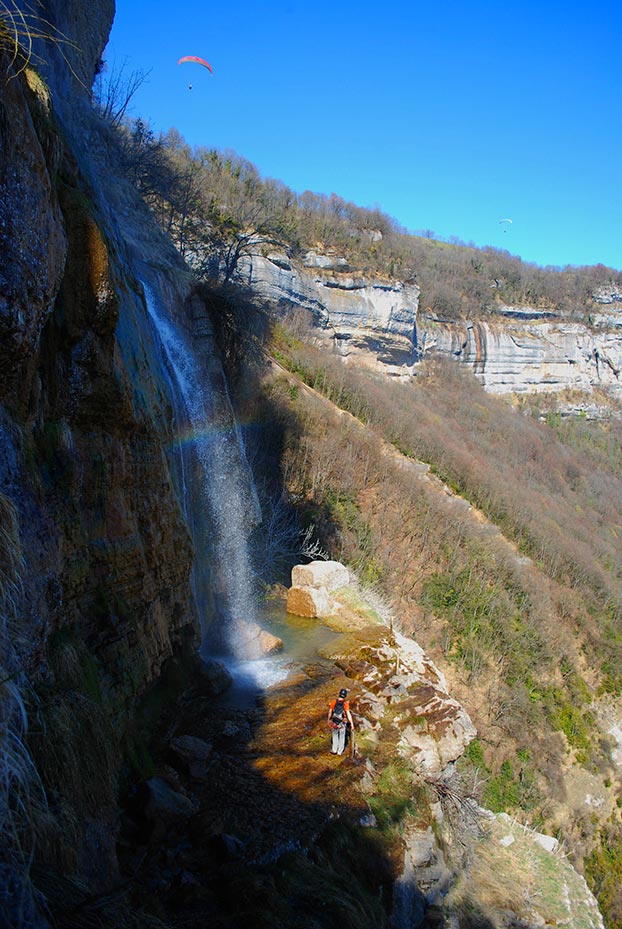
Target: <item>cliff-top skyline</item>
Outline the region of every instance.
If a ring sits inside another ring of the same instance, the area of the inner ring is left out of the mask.
[[[258,7],[244,0],[233,8],[190,0],[171,11],[168,3],[118,0],[115,22],[104,56],[108,73],[123,67],[147,75],[132,101],[132,116],[148,119],[157,132],[175,126],[192,145],[234,150],[255,163],[262,175],[277,178],[295,190],[333,193],[364,206],[378,205],[410,231],[433,230],[439,237],[501,248],[539,265],[621,265],[617,219],[619,213],[621,121],[616,117],[622,87],[616,51],[622,20],[619,7],[610,0],[599,2],[588,19],[579,4],[459,4],[454,0],[438,6],[398,2],[320,3],[311,8],[283,0]],[[183,55],[204,56],[214,73],[198,66],[176,64]]]

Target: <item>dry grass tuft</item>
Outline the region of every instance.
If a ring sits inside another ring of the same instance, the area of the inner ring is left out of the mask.
[[[0,920],[4,918],[17,927],[27,920],[32,908],[33,896],[28,876],[34,842],[33,824],[45,808],[45,798],[37,770],[24,743],[27,729],[27,714],[20,690],[21,678],[13,648],[13,628],[18,608],[23,562],[19,536],[18,513],[13,503],[4,495],[0,495],[0,846],[2,850],[2,863],[11,873],[12,894],[0,901]]]
[[[82,84],[71,65],[65,53],[66,48],[78,48],[75,44],[54,25],[43,16],[44,11],[43,4],[37,0],[30,4],[23,4],[23,10],[15,0],[0,0],[0,50],[6,50],[10,57],[8,71],[15,69],[16,74],[20,74],[32,65],[39,64],[40,61],[34,52],[34,44],[36,40],[44,40],[52,43],[56,46],[73,76]]]

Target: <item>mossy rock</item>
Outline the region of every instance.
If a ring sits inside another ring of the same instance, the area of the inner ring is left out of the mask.
[[[384,625],[382,618],[363,598],[359,592],[353,587],[345,587],[331,594],[333,601],[338,604],[339,609],[336,613],[324,619],[326,625],[338,632],[345,632],[355,629],[361,629],[371,625]]]
[[[366,625],[354,629],[350,627],[346,633],[335,641],[328,644],[319,650],[322,656],[331,660],[337,660],[345,658],[366,661],[374,664],[374,654],[384,648],[395,648],[395,643],[392,633],[386,626]]]

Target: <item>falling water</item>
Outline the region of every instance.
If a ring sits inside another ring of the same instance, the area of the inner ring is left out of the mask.
[[[258,657],[247,631],[247,624],[256,622],[256,599],[247,536],[256,512],[256,498],[243,447],[242,438],[232,415],[222,416],[222,406],[215,394],[208,371],[201,370],[179,331],[172,322],[164,317],[150,289],[143,284],[148,312],[155,327],[185,406],[199,484],[199,496],[209,507],[213,539],[195,537],[196,563],[209,557],[213,564],[212,584],[226,647],[233,657],[241,661]],[[189,505],[187,499],[184,504],[186,511],[198,503],[194,499]],[[194,523],[193,514],[185,512],[190,524]],[[202,621],[204,651],[206,634],[205,625]]]

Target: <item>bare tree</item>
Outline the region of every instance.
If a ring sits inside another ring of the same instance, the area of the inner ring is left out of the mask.
[[[129,71],[127,57],[119,67],[114,66],[109,72],[103,62],[96,76],[93,88],[93,99],[97,109],[105,120],[114,127],[120,126],[128,113],[129,106],[133,97],[147,79],[151,71]]]

